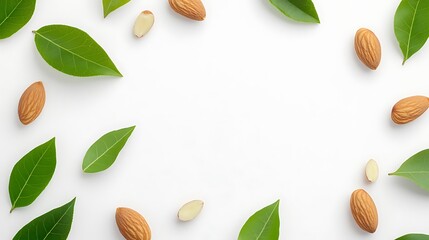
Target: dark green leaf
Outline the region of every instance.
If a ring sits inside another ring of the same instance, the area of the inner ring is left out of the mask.
[[[303,22],[316,23],[320,23],[319,17],[312,1],[310,0],[269,0],[273,5],[285,15],[297,21]]]
[[[129,0],[103,0],[104,17],[106,17],[112,12],[122,6],[131,1]]]
[[[279,231],[280,223],[278,210],[279,206],[279,200],[274,203],[260,210],[250,217],[244,225],[241,230],[239,235],[238,240],[278,240],[279,236]]]
[[[22,28],[31,18],[34,12],[35,8],[36,0],[0,0],[0,39],[8,38]]]
[[[394,29],[397,40],[398,41],[404,57],[403,63],[419,50],[423,47],[429,36],[429,1],[425,0],[402,0],[400,4],[397,9],[394,20]]]
[[[102,75],[115,76],[122,76],[103,48],[94,41],[88,34],[77,28],[63,25],[50,25],[41,28],[35,32],[35,41],[37,49],[46,62],[53,67],[61,72],[75,76],[85,77]]]
[[[405,235],[396,239],[397,240],[429,240],[429,235],[419,234],[408,234],[406,235]]]
[[[22,228],[14,237],[13,240],[66,240],[70,232],[73,219],[73,215],[75,202],[75,198],[72,201],[58,208],[52,210],[33,220]]]
[[[420,187],[429,192],[429,148],[414,155],[404,162],[396,172],[388,174],[391,175],[401,176],[409,179],[415,183]]]
[[[55,137],[49,141],[37,147],[28,153],[20,160],[15,165],[10,176],[9,185],[9,193],[12,206],[11,212],[16,208],[30,205],[39,196],[49,183],[54,173],[56,165],[56,156]]]
[[[115,161],[117,157],[135,128],[135,126],[126,128],[110,132],[104,135],[99,139],[90,147],[85,156],[83,162],[82,168],[84,172],[88,173],[92,173],[99,172],[105,170],[111,166]]]

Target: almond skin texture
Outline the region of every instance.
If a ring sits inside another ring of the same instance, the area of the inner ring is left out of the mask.
[[[365,28],[361,28],[356,32],[355,36],[355,40],[354,44],[356,53],[361,62],[371,69],[376,70],[380,63],[381,59],[381,46],[379,41],[375,34],[370,30]]]
[[[20,99],[18,107],[18,112],[19,118],[23,125],[27,125],[34,121],[38,117],[42,111],[45,103],[46,96],[44,87],[42,82],[36,82],[31,85],[25,90]]]
[[[172,9],[176,12],[184,16],[197,21],[202,21],[206,18],[206,13],[205,8],[201,0],[169,0],[169,3]]]
[[[366,191],[362,189],[358,189],[353,192],[350,199],[350,205],[352,214],[356,222],[361,229],[370,233],[374,233],[376,231],[378,224],[378,215],[376,207],[371,197]]]
[[[151,240],[151,231],[149,226],[143,216],[137,212],[129,208],[117,208],[116,213],[116,222],[119,229],[122,234],[126,240]]]
[[[391,117],[394,122],[398,124],[405,124],[412,121],[416,119],[420,116],[428,109],[429,105],[429,99],[424,96],[413,96],[411,97],[405,98],[396,103],[392,109]]]

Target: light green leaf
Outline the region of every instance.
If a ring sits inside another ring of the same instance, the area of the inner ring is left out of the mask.
[[[9,185],[9,193],[12,206],[11,209],[11,213],[15,208],[29,206],[39,196],[49,183],[54,173],[56,166],[56,156],[55,137],[49,141],[37,147],[28,153],[20,160],[15,165],[10,176]]]
[[[0,39],[2,39],[10,37],[28,23],[32,16],[34,12],[35,8],[36,0],[0,0]]]
[[[397,40],[398,41],[404,57],[403,63],[423,47],[429,36],[429,1],[425,0],[402,0],[396,11],[394,19],[394,29]]]
[[[397,240],[429,240],[429,235],[419,234],[408,234],[406,235],[405,235],[396,239]]]
[[[244,225],[241,230],[239,235],[238,240],[278,240],[279,236],[279,231],[280,223],[278,210],[279,208],[279,200],[274,203],[260,210],[250,217]]]
[[[82,168],[84,172],[89,173],[94,173],[99,172],[105,170],[111,166],[115,161],[117,157],[135,128],[135,126],[126,128],[110,132],[104,135],[99,139],[90,147],[85,156],[83,162]]]
[[[407,178],[415,183],[420,187],[429,192],[429,148],[414,155],[404,162],[396,172],[388,174],[392,175],[401,176]]]
[[[14,237],[13,240],[66,240],[70,232],[73,219],[73,216],[75,201],[76,198],[70,202],[58,208],[52,210],[33,220],[22,228]]]
[[[129,0],[103,0],[104,17],[106,17],[112,12],[122,6],[131,1]]]
[[[320,23],[318,15],[313,3],[311,0],[270,0],[271,3],[286,16],[297,21],[301,22],[316,23]]]
[[[70,75],[83,77],[104,75],[111,76],[122,76],[103,48],[99,45],[86,33],[80,29],[64,25],[50,25],[41,28],[35,32],[35,43],[39,52],[46,62],[54,68],[62,72]]]

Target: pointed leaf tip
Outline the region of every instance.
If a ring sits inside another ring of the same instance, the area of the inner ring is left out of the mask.
[[[239,235],[238,240],[256,240],[260,239],[269,240],[278,240],[280,223],[278,208],[279,208],[280,200],[278,200],[270,205],[258,211],[249,218],[244,225],[241,230]]]
[[[314,5],[311,0],[270,0],[270,3],[286,16],[296,21],[302,22],[313,23],[320,23],[320,20]]]
[[[394,29],[395,35],[400,47],[404,57],[402,64],[403,66],[406,61],[423,47],[429,36],[429,18],[426,16],[429,16],[429,1],[423,0],[402,0],[397,9],[395,14],[394,21]]]
[[[104,135],[93,144],[88,150],[84,158],[82,165],[82,170],[86,173],[94,173],[106,170],[115,162],[117,157],[128,140],[134,130],[136,126],[126,128],[112,131]]]
[[[44,60],[51,66],[59,71],[69,75],[81,77],[100,76],[110,76],[121,77],[122,75],[102,47],[92,38],[85,32],[77,28],[64,25],[49,25],[41,28],[35,32],[35,42],[37,49]]]
[[[400,176],[408,179],[412,181],[417,185],[423,189],[429,192],[429,149],[421,151],[414,155],[408,159],[402,164],[398,170],[392,173],[389,173],[389,175],[396,176]]]
[[[32,150],[19,160],[14,166],[9,179],[9,193],[11,204],[11,208],[10,212],[19,207],[24,207],[29,205],[34,202],[47,186],[52,178],[56,167],[56,155],[55,138],[52,139],[37,147]]]

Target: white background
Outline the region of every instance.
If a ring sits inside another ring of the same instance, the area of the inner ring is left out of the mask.
[[[428,233],[429,195],[407,180],[386,175],[398,168],[408,157],[429,146],[429,113],[409,125],[397,126],[390,121],[391,107],[402,98],[418,94],[429,95],[429,47],[425,47],[402,66],[402,56],[393,32],[393,16],[400,1],[348,0],[316,0],[315,4],[322,23],[318,25],[296,23],[283,16],[265,0],[206,0],[207,18],[205,22],[194,22],[178,15],[171,10],[166,0],[134,0],[104,19],[101,0],[39,0],[32,20],[20,31],[9,39],[0,41],[1,86],[0,91],[0,143],[1,147],[0,176],[0,239],[11,239],[18,230],[32,219],[77,197],[74,220],[69,240],[106,240],[123,239],[116,227],[114,216],[116,207],[131,207],[144,215],[149,223],[155,240],[225,240],[236,239],[243,223],[256,211],[280,198],[281,239],[393,239],[409,232]],[[55,22],[85,29],[106,51],[125,77],[121,78],[102,77],[76,78],[60,73],[45,63],[36,50],[31,31]],[[33,204],[9,214],[8,182],[12,167],[25,153],[55,136],[57,140],[57,169],[48,187]],[[113,166],[105,172],[90,175],[81,172],[82,159],[90,145],[106,132],[133,125],[137,127]],[[379,228],[374,235],[365,233],[355,225],[349,210],[349,195],[357,188],[365,188],[372,196],[379,210]],[[21,126],[17,116],[17,104],[22,93],[32,82],[43,80],[47,94],[47,101],[41,116],[29,126]],[[371,28],[380,38],[383,55],[378,71],[367,70],[358,60],[353,49],[354,33],[361,27]],[[142,39],[135,39],[131,31],[136,15],[145,8],[153,11],[157,20],[150,33]],[[195,221],[184,224],[177,222],[176,212],[183,203],[195,199],[205,200],[203,212]],[[380,167],[380,179],[374,184],[368,184],[364,177],[364,166],[370,158],[376,159]]]

